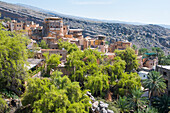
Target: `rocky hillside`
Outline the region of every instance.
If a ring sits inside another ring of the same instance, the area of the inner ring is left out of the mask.
[[[71,28],[80,28],[84,29],[84,33],[83,31],[84,36],[88,36],[95,37],[95,35],[99,35],[99,34],[108,36],[107,37],[107,41],[110,41],[110,39],[115,39],[120,40],[124,39],[128,40],[134,44],[139,48],[143,47],[147,48],[158,47],[162,48],[167,54],[170,50],[170,29],[165,28],[157,25],[133,25],[127,24],[113,23],[109,23],[98,21],[94,21],[90,19],[86,19],[70,16],[65,15],[39,9],[35,10],[34,8],[25,7],[20,5],[11,4],[3,2],[0,2],[0,6],[1,18],[6,17],[8,17],[22,21],[29,20],[34,21],[39,24],[42,25],[43,20],[45,17],[54,16],[62,17],[64,20],[64,24],[68,24]]]

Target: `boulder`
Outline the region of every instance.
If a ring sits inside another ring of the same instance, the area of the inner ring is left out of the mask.
[[[104,104],[104,102],[102,101],[100,101],[100,104]]]
[[[101,113],[107,113],[107,110],[104,108],[102,108]]]
[[[87,94],[90,98],[92,96],[90,92],[87,91]]]
[[[115,113],[113,111],[108,109],[107,112],[108,113]]]
[[[104,108],[108,108],[109,104],[104,103],[99,105],[101,106],[99,107]]]
[[[94,102],[95,102],[95,98],[92,96],[89,98]]]
[[[96,109],[98,107],[99,103],[98,101],[97,101],[93,103],[92,106],[92,107]]]
[[[97,107],[96,111],[99,112],[100,111],[100,107]]]

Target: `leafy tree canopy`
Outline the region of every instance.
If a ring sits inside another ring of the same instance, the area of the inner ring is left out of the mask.
[[[43,40],[41,40],[40,44],[39,42],[39,47],[41,47],[43,49],[48,49],[48,44],[45,44],[47,43]]]
[[[1,95],[0,96],[0,112],[2,113],[6,111],[8,107],[5,100],[3,99]]]
[[[49,78],[42,78],[44,79],[36,78],[32,78],[28,80],[28,86],[22,100],[23,105],[26,106],[30,104],[33,111],[33,113],[42,112],[42,113],[53,112],[61,113],[74,112],[72,113],[79,112],[88,113],[90,105],[89,102],[90,101],[89,97],[85,95],[86,91],[81,91],[81,89],[78,82],[71,82],[67,76],[61,77],[59,72],[56,71],[51,77],[51,81]],[[68,84],[64,83],[66,82],[70,84]]]
[[[131,72],[134,68],[136,70],[137,69],[139,64],[137,59],[137,55],[136,55],[134,50],[130,48],[126,48],[126,50],[115,50],[116,55],[120,57],[120,58],[126,62],[126,67],[125,71],[127,72]]]
[[[1,82],[0,87],[2,89],[7,89],[13,91],[17,94],[20,95],[22,92],[24,80],[27,74],[26,75],[26,70],[25,66],[27,63],[27,56],[26,45],[28,42],[27,38],[23,37],[23,35],[21,34],[17,34],[14,32],[7,31],[3,30],[2,26],[0,24],[0,84]]]
[[[59,40],[58,45],[59,49],[63,49],[63,47],[66,51],[67,49],[68,54],[72,53],[74,51],[78,51],[79,49],[76,44],[73,44],[67,41],[65,41]]]
[[[47,76],[51,75],[50,74],[51,69],[55,69],[61,62],[60,60],[61,56],[57,54],[51,54],[51,55],[47,52],[48,53],[44,53],[43,55],[45,58],[45,60],[47,68]]]
[[[144,48],[140,48],[138,52],[139,55],[145,55],[143,54],[148,52],[148,49]]]

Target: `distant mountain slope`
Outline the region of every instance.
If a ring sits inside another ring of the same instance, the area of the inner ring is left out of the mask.
[[[144,47],[149,48],[149,49],[153,47],[161,47],[166,53],[170,51],[170,29],[167,29],[163,27],[156,25],[151,25],[153,24],[147,25],[136,25],[117,23],[111,23],[114,21],[106,22],[108,21],[103,22],[103,20],[90,19],[86,18],[77,17],[73,16],[65,15],[51,11],[49,11],[34,7],[21,4],[11,4],[3,2],[0,2],[0,12],[2,13],[2,17],[6,16],[15,19],[22,21],[29,20],[34,21],[42,25],[43,19],[46,17],[55,16],[62,17],[64,21],[64,24],[68,24],[71,28],[80,28],[84,29],[84,33],[83,31],[84,36],[88,36],[95,37],[95,35],[100,35],[98,34],[106,35],[107,37],[107,41],[109,41],[114,38],[114,39],[121,40],[123,39],[128,40],[139,47],[139,48]]]

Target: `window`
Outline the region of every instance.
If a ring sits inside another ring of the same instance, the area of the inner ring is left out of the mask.
[[[167,76],[167,73],[165,72],[162,73],[164,74],[162,75]]]

